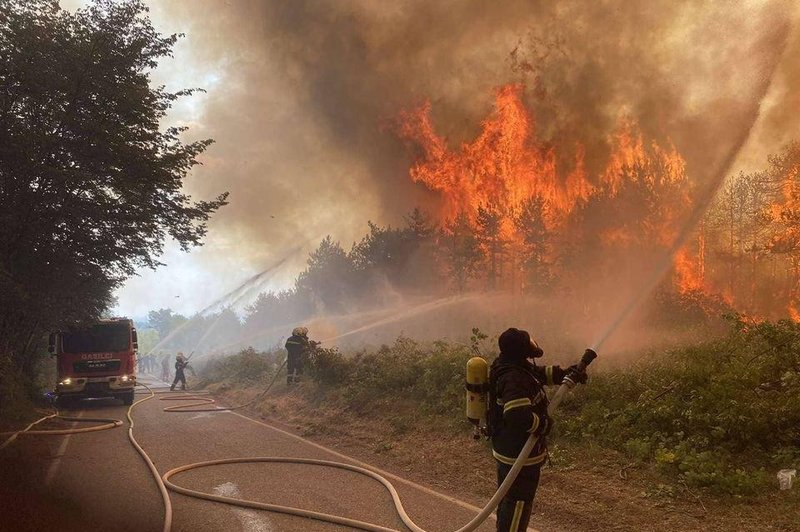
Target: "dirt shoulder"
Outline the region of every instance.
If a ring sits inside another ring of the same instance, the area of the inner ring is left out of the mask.
[[[544,532],[613,530],[649,531],[675,530],[698,531],[800,530],[800,489],[783,492],[776,490],[756,499],[716,498],[680,485],[676,486],[660,482],[658,474],[644,466],[631,464],[618,454],[592,446],[554,443],[551,464],[544,469],[532,520],[532,524]],[[251,410],[250,414],[287,429],[313,441],[481,507],[495,490],[494,464],[487,443],[473,441],[468,430],[437,424],[430,416],[374,404],[358,412],[335,407],[326,394],[308,382],[291,390],[281,387]],[[212,384],[209,388],[225,404],[241,404],[258,394],[258,388],[240,390]]]

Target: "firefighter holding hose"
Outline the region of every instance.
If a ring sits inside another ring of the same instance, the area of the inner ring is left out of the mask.
[[[308,328],[304,327],[297,327],[292,330],[292,335],[287,341],[285,345],[288,354],[287,361],[287,385],[291,385],[298,382],[302,374],[305,361],[312,349],[319,345],[319,342],[310,341],[308,337]]]
[[[184,356],[182,352],[180,352],[176,355],[175,370],[175,377],[173,382],[170,388],[170,391],[174,391],[176,385],[179,381],[181,384],[181,390],[186,390],[186,380],[184,371],[188,366],[188,360]]]
[[[523,467],[510,489],[497,508],[497,532],[514,532],[526,530],[530,519],[534,499],[539,482],[541,465],[547,457],[546,438],[553,424],[548,415],[548,400],[543,386],[561,384],[566,377],[573,382],[586,383],[587,374],[575,365],[565,369],[558,366],[539,366],[529,360],[541,357],[544,353],[527,331],[511,328],[501,334],[499,338],[500,355],[493,363],[489,374],[488,415],[487,423],[497,467],[498,486],[502,483],[530,435],[535,434],[538,439]]]

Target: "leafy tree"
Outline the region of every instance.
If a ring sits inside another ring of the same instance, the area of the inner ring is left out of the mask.
[[[428,214],[423,211],[418,207],[415,207],[411,213],[405,217],[406,224],[406,230],[416,242],[421,243],[428,241],[435,235],[435,226]]]
[[[210,201],[193,201],[183,190],[184,179],[212,140],[185,143],[180,139],[185,128],[162,128],[160,124],[177,98],[192,94],[192,90],[170,92],[150,84],[150,73],[161,58],[169,57],[178,35],[159,35],[147,17],[147,8],[141,0],[99,0],[73,13],[60,9],[57,0],[6,0],[0,4],[0,356],[12,356],[16,365],[25,368],[39,332],[98,317],[110,300],[111,291],[139,266],[156,267],[166,236],[171,236],[185,249],[201,243],[209,216],[226,203],[227,192]]]
[[[758,267],[759,262],[766,256],[768,248],[768,232],[772,224],[771,217],[768,211],[770,202],[774,199],[775,186],[768,172],[761,171],[748,174],[741,173],[727,183],[718,194],[704,225],[713,236],[715,259],[724,270],[727,278],[726,288],[728,293],[736,297],[737,301],[749,301],[751,309],[755,302]],[[749,263],[749,282],[739,282],[745,271],[746,264]]]
[[[406,225],[404,230],[406,237],[410,244],[405,271],[405,287],[420,290],[429,293],[439,291],[442,284],[441,268],[437,261],[437,252],[436,239],[437,229],[429,214],[416,207],[409,215],[405,217]]]
[[[158,343],[160,338],[157,330],[150,328],[143,328],[137,327],[138,345],[138,351],[140,355],[149,353]]]
[[[353,262],[338,242],[334,242],[331,237],[326,236],[315,251],[311,253],[307,262],[308,268],[297,277],[296,286],[298,292],[307,294],[311,298],[325,311],[338,311],[343,309],[348,301],[357,296],[359,286],[355,278]]]
[[[354,245],[349,255],[353,263],[354,268],[364,277],[377,274],[386,275],[392,280],[396,280],[402,273],[409,252],[410,242],[403,230],[390,227],[380,227],[370,221],[368,224],[370,231],[361,241]]]
[[[185,316],[175,313],[170,308],[162,308],[148,313],[148,325],[157,331],[160,338],[164,339],[173,331],[188,321]]]

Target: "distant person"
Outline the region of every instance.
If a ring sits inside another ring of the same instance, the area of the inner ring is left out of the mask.
[[[170,366],[170,358],[169,354],[164,354],[161,361],[161,381],[169,382],[171,377]]]
[[[512,466],[530,435],[534,434],[538,439],[518,476],[497,508],[497,532],[522,531],[527,529],[540,476],[540,467],[547,457],[546,437],[553,423],[548,415],[548,400],[543,386],[561,384],[566,377],[573,382],[586,383],[587,375],[574,366],[564,369],[558,366],[538,366],[528,359],[540,358],[544,353],[527,331],[511,328],[501,334],[498,341],[501,355],[492,363],[489,375],[489,428],[496,465],[498,486],[504,481]]]
[[[181,351],[176,355],[175,370],[175,377],[170,389],[172,392],[179,381],[181,383],[181,390],[186,390],[186,380],[184,370],[188,365],[188,363]]]
[[[285,347],[288,353],[287,360],[287,385],[291,385],[299,381],[303,371],[304,362],[312,348],[318,346],[318,342],[309,341],[308,336],[308,329],[305,327],[297,327],[292,331],[292,335],[286,342]]]

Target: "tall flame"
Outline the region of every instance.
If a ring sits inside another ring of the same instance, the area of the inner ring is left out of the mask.
[[[620,223],[609,223],[597,229],[600,242],[608,249],[667,247],[675,240],[681,219],[689,212],[691,187],[686,175],[684,159],[673,146],[664,148],[655,142],[646,143],[635,121],[623,117],[607,140],[609,151],[604,168],[592,181],[587,174],[584,147],[576,142],[572,144],[571,155],[564,157],[563,147],[549,145],[537,137],[535,119],[523,103],[524,87],[518,83],[496,88],[492,114],[482,122],[479,136],[451,150],[444,138],[436,133],[431,118],[431,104],[427,103],[400,115],[399,135],[421,149],[421,155],[409,171],[412,180],[440,193],[442,201],[439,217],[447,222],[464,212],[474,223],[479,208],[493,208],[503,214],[503,236],[512,242],[522,237],[514,232],[513,217],[529,199],[536,199],[546,204],[546,222],[550,231],[564,228],[577,207],[594,202],[609,205],[608,212],[620,216]],[[698,258],[692,258],[688,249],[682,249],[674,259],[676,284],[679,293],[704,290],[703,249],[699,249]],[[567,169],[558,164],[564,159],[573,161]],[[623,212],[636,212],[627,219],[623,219]]]
[[[493,115],[482,122],[482,131],[474,141],[462,144],[457,151],[450,151],[445,140],[435,132],[430,117],[430,104],[426,103],[415,110],[402,114],[399,129],[402,137],[419,145],[423,151],[423,157],[414,164],[410,171],[411,178],[432,190],[441,192],[443,200],[442,218],[451,219],[463,211],[473,218],[480,206],[497,207],[508,213],[515,212],[528,198],[541,198],[551,206],[553,215],[568,213],[577,202],[587,200],[594,188],[586,178],[583,147],[577,144],[573,167],[566,172],[558,167],[556,149],[546,147],[536,136],[534,120],[522,101],[523,85],[511,84],[496,89]],[[512,231],[507,223],[506,230]]]

